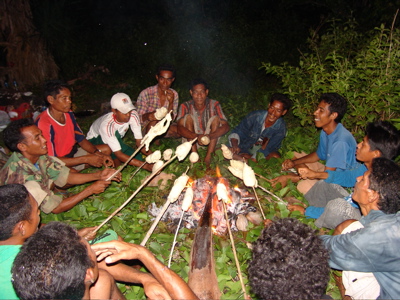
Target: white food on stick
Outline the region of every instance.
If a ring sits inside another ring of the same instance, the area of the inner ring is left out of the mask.
[[[233,154],[231,150],[224,144],[222,144],[221,147],[222,153],[225,159],[227,159],[231,160],[233,158]]]
[[[173,153],[173,150],[171,149],[166,149],[163,153],[163,159],[166,161],[170,159]]]
[[[161,159],[161,151],[159,150],[156,151],[146,157],[146,161],[148,164],[152,164],[156,162]]]

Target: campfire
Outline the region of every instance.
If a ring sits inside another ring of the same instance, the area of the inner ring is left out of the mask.
[[[193,189],[194,195],[191,207],[183,216],[184,226],[189,229],[193,228],[197,228],[199,220],[203,213],[206,202],[210,195],[212,198],[212,229],[215,235],[225,235],[227,230],[227,223],[224,214],[223,206],[222,202],[217,199],[217,194],[216,189],[218,183],[222,183],[226,186],[230,201],[226,204],[232,231],[245,230],[242,226],[237,226],[237,220],[241,218],[240,215],[244,216],[251,222],[258,224],[262,221],[261,216],[256,207],[252,205],[255,201],[255,197],[247,191],[247,189],[236,187],[231,187],[227,179],[223,177],[211,177],[207,176],[195,180],[189,181],[188,185]],[[176,226],[182,214],[181,206],[184,196],[184,192],[182,192],[177,201],[171,204],[161,220],[165,222],[170,221],[172,226]],[[158,215],[160,209],[153,203],[149,209],[149,213],[154,216]]]

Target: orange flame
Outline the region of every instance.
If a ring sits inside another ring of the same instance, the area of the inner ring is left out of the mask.
[[[216,176],[218,177],[222,177],[220,170],[217,164],[216,169]]]

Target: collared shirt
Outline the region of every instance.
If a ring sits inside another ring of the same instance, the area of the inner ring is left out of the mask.
[[[260,149],[257,151],[262,153],[266,156],[271,153],[277,151],[281,147],[281,143],[287,133],[286,124],[283,118],[279,118],[273,125],[267,128],[264,128],[265,120],[268,114],[268,110],[258,110],[250,113],[235,127],[229,137],[229,142],[233,137],[239,140],[239,147],[242,153],[250,153],[249,151],[259,139],[263,139],[267,137],[269,140],[267,145],[264,150]]]
[[[147,88],[140,93],[137,99],[137,103],[136,104],[138,113],[142,121],[142,116],[147,113],[152,112],[159,108],[164,107],[168,108],[169,102],[165,101],[164,105],[162,107],[158,93],[158,84]],[[174,96],[173,105],[173,113],[175,117],[177,115],[179,99],[178,94],[174,89],[168,89],[173,92]]]
[[[362,217],[359,221],[363,224],[364,228],[345,234],[333,236],[326,235],[320,236],[325,246],[330,251],[330,257],[329,261],[330,267],[341,270],[363,272],[372,272],[381,286],[381,292],[378,299],[400,299],[400,212],[393,214],[386,214],[381,211],[373,210],[366,216]]]
[[[83,141],[85,137],[81,129],[77,123],[74,115],[72,111],[64,113],[65,119],[65,124],[61,124],[51,116],[48,108],[38,116],[35,122],[39,129],[41,129],[43,136],[47,142],[48,155],[52,156],[61,157],[67,156],[68,157],[72,157],[73,155],[72,151],[75,143],[79,143]]]
[[[214,116],[218,116],[222,120],[227,120],[218,101],[206,98],[205,102],[205,106],[204,111],[200,112],[196,110],[194,101],[192,100],[186,102],[180,105],[177,121],[183,117],[188,114],[192,116],[193,121],[197,123],[198,127],[201,132],[195,132],[198,134],[204,133],[206,131],[206,127],[210,118]]]
[[[121,146],[116,136],[116,132],[120,132],[119,133],[122,139],[130,127],[134,135],[135,139],[142,139],[141,125],[140,120],[138,114],[135,110],[131,110],[131,116],[129,122],[125,123],[120,123],[115,119],[115,115],[111,112],[97,119],[91,126],[87,136],[88,139],[96,138],[100,135],[103,142],[109,146],[113,152],[119,151],[121,150]]]
[[[354,138],[350,132],[340,123],[339,123],[331,134],[327,135],[325,131],[321,130],[319,143],[318,148],[316,152],[319,158],[326,161],[325,165],[328,167],[335,168],[339,170],[344,170],[349,169],[356,164],[356,160],[355,153],[357,144]]]
[[[45,213],[49,213],[59,205],[63,199],[61,196],[55,195],[52,189],[54,184],[61,187],[66,185],[70,170],[62,161],[57,158],[46,155],[39,156],[39,159],[35,165],[32,163],[20,153],[14,152],[4,166],[0,171],[0,182],[7,184],[16,183],[23,184],[27,181],[34,181],[38,182],[42,190],[47,194],[40,206],[40,209]]]

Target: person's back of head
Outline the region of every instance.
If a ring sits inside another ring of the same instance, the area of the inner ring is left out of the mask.
[[[12,237],[13,231],[16,225],[20,222],[25,220],[29,220],[32,208],[32,207],[29,201],[29,195],[27,190],[24,185],[18,184],[9,184],[7,185],[0,186],[0,241],[4,241]]]
[[[60,80],[53,80],[46,82],[44,86],[44,97],[48,105],[47,98],[49,96],[51,96],[55,98],[60,92],[63,88],[69,89],[69,85],[65,82]]]
[[[400,209],[400,166],[391,160],[381,157],[373,159],[372,164],[371,172],[369,177],[370,181],[369,189],[376,191],[379,195],[379,200],[378,204],[380,210],[387,214],[392,214],[397,213]]]
[[[17,146],[20,143],[25,139],[24,135],[21,132],[22,129],[26,127],[33,126],[34,124],[33,120],[29,118],[25,118],[14,121],[13,121],[4,129],[3,134],[3,140],[7,147],[12,151],[16,152],[20,152]]]
[[[58,222],[50,222],[31,237],[22,247],[14,262],[12,270],[12,279],[14,288],[18,296],[22,299],[82,299],[85,289],[84,281],[87,269],[91,268],[95,263],[90,260],[86,246],[82,243],[80,238],[75,229],[65,224]]]
[[[329,104],[329,109],[330,113],[334,113],[336,112],[338,114],[334,121],[337,123],[340,123],[345,114],[347,110],[347,101],[345,98],[340,95],[336,93],[326,93],[321,95],[319,101],[323,101],[328,104]]]
[[[368,139],[368,141],[371,151],[377,150],[381,153],[381,157],[389,159],[394,159],[398,154],[400,150],[400,132],[390,122],[386,121],[379,121],[377,122],[372,122],[367,125],[365,133]]]
[[[329,277],[328,253],[315,231],[308,226],[295,219],[288,218],[279,220],[265,228],[260,236],[253,246],[253,256],[248,268],[250,285],[253,292],[259,299],[319,299],[325,292]]]
[[[272,104],[275,100],[281,102],[283,105],[284,110],[289,110],[291,107],[292,103],[290,99],[285,95],[280,93],[275,93],[271,96],[270,100],[270,104]]]

